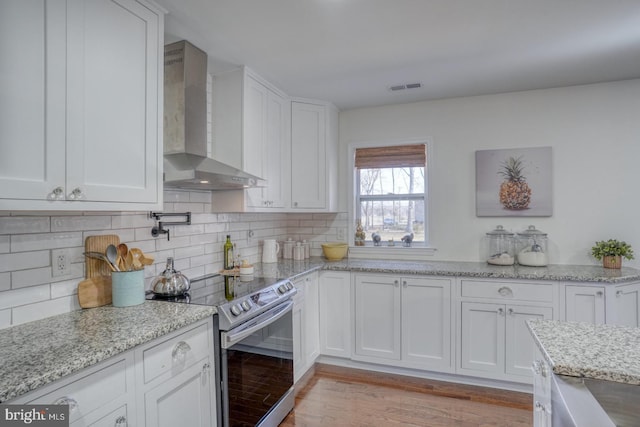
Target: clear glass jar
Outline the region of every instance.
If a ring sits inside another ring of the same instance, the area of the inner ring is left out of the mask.
[[[517,252],[517,261],[519,265],[528,266],[544,266],[548,265],[548,260],[547,251],[548,247],[547,234],[537,229],[531,224],[528,229],[517,234],[518,245]]]
[[[515,261],[515,256],[514,233],[505,230],[502,225],[498,225],[495,229],[490,232],[486,233],[486,259],[488,264],[505,266],[506,265],[513,265]]]

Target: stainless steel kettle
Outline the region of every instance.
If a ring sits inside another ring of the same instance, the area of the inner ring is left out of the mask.
[[[166,267],[164,271],[152,281],[151,288],[154,294],[162,296],[173,296],[182,295],[190,289],[190,282],[188,278],[174,269],[174,261],[172,257],[167,258]]]

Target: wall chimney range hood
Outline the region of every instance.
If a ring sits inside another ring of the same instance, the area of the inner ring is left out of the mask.
[[[164,187],[203,190],[234,190],[261,186],[265,183],[261,178],[247,173],[234,167],[207,157],[207,95],[206,91],[207,71],[207,57],[206,53],[184,40],[165,46],[164,85]]]

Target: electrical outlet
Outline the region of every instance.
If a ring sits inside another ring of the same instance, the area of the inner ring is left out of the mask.
[[[68,250],[62,249],[52,250],[52,277],[57,277],[64,276],[69,274],[70,264],[70,255]]]
[[[255,235],[253,231],[252,230],[248,230],[247,233],[247,244],[249,245],[253,244],[254,236]]]
[[[345,237],[345,229],[341,227],[340,227],[338,228],[337,229],[336,236],[338,241],[344,242],[346,240]]]

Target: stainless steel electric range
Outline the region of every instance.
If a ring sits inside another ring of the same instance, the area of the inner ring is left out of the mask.
[[[194,289],[181,297],[161,298],[171,302],[216,306],[219,314],[214,317],[214,342],[216,354],[215,367],[217,385],[217,403],[218,425],[229,427],[244,427],[249,426],[276,427],[294,407],[293,381],[293,354],[292,297],[297,291],[289,280],[259,278],[245,282],[233,277],[215,277],[213,285]],[[162,299],[150,294],[147,299]]]

